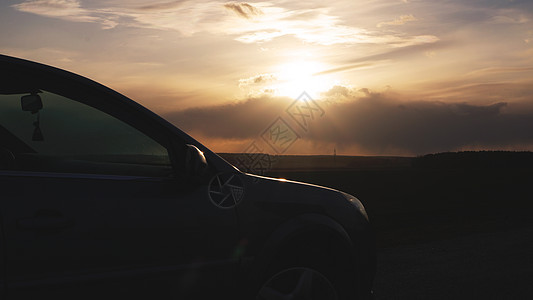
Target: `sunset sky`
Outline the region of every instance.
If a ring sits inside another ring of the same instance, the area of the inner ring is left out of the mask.
[[[0,4],[0,53],[45,63],[89,77],[122,93],[161,115],[216,152],[243,152],[253,143],[264,152],[275,154],[333,154],[333,149],[343,155],[416,155],[435,152],[466,150],[533,150],[533,0],[497,0],[278,1],[238,2],[216,1],[37,0],[23,1],[3,0]],[[292,133],[293,140],[287,148],[271,147],[265,137],[265,132],[280,124]],[[295,115],[293,103],[305,91],[313,101],[305,97],[315,110],[304,127]]]

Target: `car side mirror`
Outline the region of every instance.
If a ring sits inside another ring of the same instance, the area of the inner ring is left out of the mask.
[[[30,95],[26,95],[21,97],[21,102],[22,110],[25,111],[29,111],[33,113],[36,113],[43,108],[43,104],[41,98],[38,94],[32,94]]]
[[[207,161],[202,151],[200,151],[197,147],[193,145],[187,144],[185,154],[185,169],[186,173],[194,179],[201,179],[206,172],[208,167]]]

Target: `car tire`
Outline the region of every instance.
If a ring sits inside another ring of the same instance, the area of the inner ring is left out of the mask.
[[[315,247],[306,247],[304,244],[299,247],[292,247],[281,256],[276,257],[269,265],[261,281],[261,287],[256,294],[256,299],[259,300],[289,299],[294,300],[298,299],[313,300],[317,299],[326,300],[349,300],[357,299],[356,276],[355,268],[353,266],[345,256],[338,253],[334,253],[320,247],[315,244]]]

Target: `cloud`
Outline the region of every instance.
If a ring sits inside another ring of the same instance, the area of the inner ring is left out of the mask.
[[[436,36],[427,34],[425,35],[392,34],[369,30],[359,27],[346,25],[340,16],[332,15],[327,9],[321,8],[297,10],[289,10],[278,7],[264,7],[265,16],[257,20],[261,22],[247,25],[243,33],[235,32],[240,35],[235,39],[244,43],[264,43],[283,36],[290,36],[310,44],[327,45],[375,44],[384,45],[390,45],[394,47],[402,47],[419,44],[432,43],[438,40]]]
[[[46,16],[56,17],[75,16],[85,15],[87,11],[81,8],[79,1],[73,0],[35,0],[33,1],[28,1],[18,4],[13,5],[13,7],[21,11],[34,13]]]
[[[418,44],[413,42],[411,45],[402,45],[402,47],[395,47],[392,49],[376,54],[361,57],[347,61],[342,66],[321,71],[312,75],[322,75],[345,71],[349,70],[365,68],[374,66],[391,59],[403,59],[409,56],[418,55],[420,52],[425,54],[429,51],[436,49],[441,49],[449,46],[450,42],[443,42],[438,40],[438,38],[432,36],[427,38],[426,42]]]
[[[263,12],[259,9],[247,3],[243,2],[237,3],[239,2],[229,2],[224,4],[224,7],[236,13],[240,16],[244,18],[249,19],[255,16],[263,14]]]
[[[408,15],[402,15],[398,18],[392,21],[386,22],[381,22],[377,24],[377,27],[390,26],[397,26],[407,24],[405,23],[410,22],[418,20],[419,19],[415,18],[412,14]]]
[[[533,145],[533,134],[523,128],[533,127],[533,112],[511,113],[506,112],[513,104],[502,101],[488,105],[480,105],[464,102],[447,103],[440,101],[408,101],[405,96],[392,93],[377,93],[366,89],[356,90],[340,86],[336,86],[326,94],[328,99],[343,97],[344,101],[321,101],[317,102],[325,112],[325,116],[310,121],[311,125],[308,132],[303,132],[284,110],[295,100],[277,97],[263,96],[232,104],[192,109],[169,113],[165,117],[186,131],[195,133],[207,139],[224,140],[253,140],[259,138],[262,132],[279,116],[285,119],[301,137],[302,145],[315,145],[317,149],[324,149],[328,145],[334,145],[339,149],[359,149],[362,153],[385,154],[420,154],[480,147],[487,149],[501,149],[518,148],[522,145]],[[309,152],[309,149],[299,149],[298,143],[294,143],[293,153]]]
[[[261,95],[263,96],[250,98],[240,102],[229,104],[219,105],[200,108],[193,108],[185,110],[163,114],[166,119],[176,124],[182,129],[188,132],[195,132],[205,136],[216,138],[235,139],[245,139],[254,137],[265,129],[278,115],[282,113],[285,106],[292,101],[290,98],[282,97],[273,97],[266,95]]]
[[[529,72],[533,71],[533,67],[490,67],[488,68],[480,69],[472,71],[464,75],[467,76],[478,76],[486,74],[503,73],[527,72]]]
[[[370,67],[377,65],[380,61],[368,61],[370,62],[360,63],[353,63],[339,67],[334,68],[321,71],[313,74],[314,76],[323,75],[340,72],[349,70],[360,69]]]
[[[523,24],[529,22],[529,18],[528,20],[525,16],[519,16],[518,18],[514,18],[509,16],[494,16],[491,21],[492,23],[497,24]]]
[[[207,0],[158,2],[141,6],[107,6],[83,7],[80,1],[74,0],[31,0],[11,6],[17,10],[43,16],[76,22],[88,22],[101,24],[103,29],[112,29],[119,25],[123,26],[178,31],[185,37],[204,32],[217,35],[225,35],[243,43],[264,43],[283,37],[291,37],[310,44],[323,45],[379,44],[400,47],[434,42],[439,39],[432,35],[385,34],[348,25],[343,17],[331,13],[330,9],[321,6],[312,8],[291,8],[288,2],[258,2],[253,5],[245,2],[231,2],[223,3]],[[409,21],[412,16],[402,16],[404,22]],[[227,14],[228,9],[236,14]]]
[[[336,98],[343,97],[347,98],[352,96],[353,94],[353,90],[347,87],[338,85],[336,85],[326,92],[323,93],[323,95],[327,97],[331,97]]]
[[[283,20],[296,21],[308,21],[316,18],[320,16],[320,15],[324,13],[319,9],[300,9],[302,10],[298,10],[294,11],[286,16]]]
[[[70,21],[79,22],[85,22],[100,23],[104,29],[114,28],[118,23],[111,18],[103,16],[99,16],[99,14],[106,13],[102,12],[92,11],[82,8],[80,2],[76,0],[35,0],[31,1],[27,1],[19,4],[12,5],[12,7],[20,11],[39,15],[49,17],[57,18]]]
[[[277,79],[275,75],[270,73],[265,73],[267,74],[261,74],[250,77],[249,78],[239,79],[239,87],[244,87],[252,85],[257,85],[261,84],[270,83],[276,81]]]
[[[181,0],[179,1],[175,1],[156,3],[150,4],[142,6],[137,9],[141,10],[145,10],[149,11],[154,10],[158,11],[162,10],[173,9],[181,5],[181,4],[185,1]]]
[[[234,39],[237,41],[248,44],[253,43],[262,43],[270,41],[276,38],[281,37],[285,35],[286,34],[281,31],[259,31],[255,32],[243,35],[236,38]]]
[[[507,9],[499,9],[494,12],[494,16],[491,16],[490,23],[497,24],[523,24],[527,23],[531,21],[530,17],[524,11],[517,9],[505,8]]]

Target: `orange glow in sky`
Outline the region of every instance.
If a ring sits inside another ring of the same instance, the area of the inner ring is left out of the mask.
[[[160,114],[216,151],[241,152],[279,117],[286,118],[300,138],[286,153],[330,154],[335,147],[338,154],[409,155],[468,149],[532,150],[533,139],[524,129],[533,123],[533,2],[524,0],[504,1],[489,0],[465,1],[378,0],[374,1],[256,1],[242,2],[201,0],[197,1],[7,0],[0,3],[0,53],[28,59],[63,68],[88,77],[113,88]],[[317,117],[309,128],[301,128],[285,111],[304,90],[325,111],[324,116]]]

